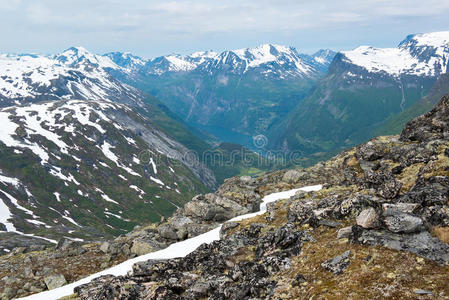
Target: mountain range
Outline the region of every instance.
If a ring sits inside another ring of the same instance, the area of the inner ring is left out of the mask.
[[[374,136],[375,128],[385,127],[388,122],[411,107],[428,94],[441,75],[448,72],[449,46],[449,32],[438,32],[434,33],[410,35],[395,48],[376,48],[363,46],[350,51],[344,51],[337,54],[330,65],[328,74],[317,82],[312,92],[281,122],[272,127],[268,135],[273,148],[281,148],[287,151],[301,151],[304,157],[313,154],[334,153],[340,150],[365,141]],[[408,112],[402,124],[424,111]],[[386,127],[384,133],[397,133],[400,127],[390,129]]]
[[[282,119],[310,90],[316,80],[324,76],[335,52],[328,50],[321,50],[312,55],[300,54],[295,48],[277,45],[266,44],[253,48],[241,49],[216,53],[211,51],[194,53],[190,55],[168,55],[145,61],[129,54],[110,53],[106,55],[123,69],[109,69],[111,74],[123,81],[157,97],[170,109],[190,125],[216,137],[222,141],[236,142],[252,148],[252,136],[265,133],[268,128]]]
[[[295,48],[269,44],[219,53],[208,51],[184,55],[172,54],[151,59],[143,59],[129,53],[114,52],[103,55],[93,54],[81,47],[70,48],[57,55],[0,54],[0,117],[3,125],[0,131],[0,197],[3,201],[2,228],[23,234],[33,234],[52,239],[67,238],[89,240],[118,235],[143,222],[155,222],[170,215],[196,194],[213,190],[229,176],[254,174],[287,166],[274,159],[262,166],[257,162],[269,150],[300,154],[299,159],[287,163],[307,165],[330,156],[341,150],[365,141],[380,132],[387,134],[396,133],[411,118],[430,109],[447,89],[449,46],[449,32],[410,35],[395,48],[359,47],[353,50],[336,53],[330,50],[321,50],[312,55],[301,54]],[[229,160],[227,164],[218,164],[208,159],[216,154]],[[262,136],[262,144],[254,143],[253,136]],[[258,150],[260,155],[249,151],[245,147]],[[214,153],[206,159],[204,153]]]

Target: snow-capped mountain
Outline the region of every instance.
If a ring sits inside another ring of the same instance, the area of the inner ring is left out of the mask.
[[[277,120],[281,118],[303,98],[315,81],[325,75],[327,69],[335,54],[332,50],[321,50],[312,55],[299,54],[295,48],[271,44],[267,44],[252,48],[248,48],[226,51],[218,53],[212,51],[196,52],[190,55],[173,54],[148,60],[140,68],[129,70],[128,65],[122,63],[122,55],[108,56],[124,70],[111,69],[110,73],[124,81],[158,97],[171,110],[179,115],[191,125],[200,127],[207,126],[209,132],[221,139],[231,142],[240,142],[227,138],[234,136],[236,131],[245,135],[263,132]],[[246,146],[253,145],[250,141]],[[228,131],[231,127],[235,131]]]
[[[207,190],[198,178],[210,178],[210,186],[215,184],[212,173],[200,163],[185,162],[185,157],[189,150],[154,126],[150,120],[141,116],[125,105],[99,100],[60,100],[0,109],[0,149],[2,156],[0,162],[0,226],[6,230],[29,234],[36,234],[55,239],[62,237],[90,239],[116,235],[131,229],[142,222],[157,221],[160,216],[168,216],[197,193]]]
[[[7,106],[14,103],[31,102],[42,100],[73,99],[106,99],[131,104],[138,104],[144,96],[143,93],[132,87],[121,82],[110,75],[105,69],[116,69],[121,68],[107,57],[92,54],[82,47],[73,47],[57,55],[46,56],[42,55],[22,55],[0,54],[0,106]]]
[[[372,73],[385,73],[392,76],[410,75],[414,76],[433,77],[448,71],[449,55],[449,31],[439,32],[410,35],[395,48],[377,48],[366,46],[362,46],[350,51],[343,51],[345,61],[361,67]]]
[[[232,74],[244,74],[250,72],[258,72],[262,75],[282,79],[293,77],[305,77],[316,76],[322,71],[320,67],[324,64],[329,64],[335,53],[330,50],[320,50],[323,54],[309,56],[304,54],[299,54],[295,48],[278,45],[269,44],[265,44],[254,48],[248,48],[226,51],[218,53],[212,51],[196,52],[190,55],[185,55],[173,54],[146,60],[134,57],[139,63],[126,63],[123,58],[124,54],[119,53],[111,54],[105,54],[116,64],[126,69],[132,69],[136,70],[135,66],[138,65],[143,73],[147,74],[160,75],[167,73],[186,72],[205,72],[209,74],[226,71]]]
[[[273,127],[269,136],[275,147],[282,147],[287,150],[302,150],[305,155],[317,152],[323,153],[339,148],[346,148],[365,141],[374,136],[377,128],[381,128],[390,120],[395,120],[396,115],[406,112],[402,124],[415,114],[408,111],[416,102],[428,94],[440,76],[448,72],[449,48],[449,31],[409,35],[395,48],[378,48],[362,46],[350,51],[344,51],[336,55],[329,67],[328,74],[318,82],[315,91],[298,105],[282,123]],[[393,134],[398,132],[387,132]]]
[[[241,49],[223,52],[216,57],[205,64],[200,66],[200,69],[212,74],[216,72],[226,72],[238,74],[243,74],[251,72],[258,72],[267,77],[277,78],[282,79],[294,77],[309,77],[316,76],[318,72],[313,64],[311,64],[300,56],[295,48],[277,45],[267,44],[252,48]]]
[[[112,52],[105,54],[103,57],[109,58],[113,65],[109,66],[109,67],[113,69],[117,69],[117,67],[124,68],[122,69],[133,71],[131,70],[136,70],[142,67],[148,61],[143,59],[128,52],[123,53],[121,52]]]

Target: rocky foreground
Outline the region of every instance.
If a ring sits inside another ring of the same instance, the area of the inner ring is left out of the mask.
[[[449,201],[449,96],[445,96],[431,112],[408,123],[400,136],[379,137],[308,169],[269,173],[257,178],[244,177],[228,179],[215,194],[198,195],[171,218],[158,224],[137,228],[133,231],[112,241],[84,246],[62,243],[58,250],[53,249],[11,254],[2,258],[2,266],[9,264],[9,269],[1,271],[4,279],[0,282],[4,298],[32,293],[38,290],[23,286],[23,282],[39,282],[41,290],[57,286],[70,275],[70,270],[59,271],[50,267],[44,273],[37,264],[59,253],[82,251],[71,256],[73,262],[90,253],[97,253],[98,264],[97,268],[101,269],[130,257],[161,249],[174,242],[198,235],[235,216],[257,210],[263,196],[269,193],[315,184],[325,184],[320,192],[299,192],[293,197],[270,204],[266,214],[238,222],[226,222],[220,233],[221,240],[199,248],[184,258],[137,263],[128,276],[117,277],[109,276],[101,277],[86,285],[76,288],[73,298],[86,299],[307,299],[311,297],[332,299],[353,298],[358,299],[449,298]],[[50,286],[48,277],[61,275],[54,286]],[[29,276],[22,275],[26,265]]]

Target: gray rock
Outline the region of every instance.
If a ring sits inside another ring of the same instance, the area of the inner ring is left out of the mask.
[[[252,180],[251,176],[242,176],[241,175],[240,180],[242,183],[247,184],[251,182]]]
[[[134,240],[130,250],[130,252],[139,256],[142,255],[155,251],[152,245],[144,241],[140,240]]]
[[[379,226],[379,216],[374,208],[369,208],[364,210],[360,213],[356,219],[358,225],[366,229],[371,229],[375,228]]]
[[[57,245],[56,245],[55,249],[67,250],[67,249],[79,247],[82,245],[80,242],[72,241],[68,239],[64,238],[63,238],[59,240]]]
[[[344,270],[348,267],[350,263],[350,259],[351,251],[349,250],[342,254],[332,259],[326,261],[321,264],[322,267],[327,270],[335,274],[336,275],[343,273]]]
[[[423,226],[423,222],[421,218],[393,209],[388,209],[383,212],[384,220],[385,224],[389,230],[395,233],[412,233],[420,230]]]
[[[339,229],[337,233],[337,237],[338,239],[347,238],[351,235],[352,231],[352,226],[347,226],[349,227],[346,227]]]
[[[422,295],[433,295],[433,293],[431,291],[427,290],[419,289],[415,289],[414,292],[415,294]]]
[[[295,183],[299,181],[301,177],[301,175],[298,171],[294,170],[288,170],[284,175],[282,179],[282,181],[289,183]]]
[[[193,223],[195,224],[189,224],[187,228],[188,233],[188,237],[194,237],[198,235],[206,232],[212,229],[213,229],[214,225],[204,224],[199,224]]]
[[[65,275],[59,274],[55,275],[52,275],[44,278],[44,281],[48,289],[51,290],[62,286],[66,284],[67,284],[67,282],[64,276]]]
[[[388,199],[392,199],[396,197],[399,193],[402,187],[402,183],[398,181],[394,177],[391,172],[374,172],[370,171],[366,174],[365,179],[365,184],[367,188],[374,188],[377,195],[383,198]]]
[[[24,268],[24,273],[25,277],[26,277],[30,278],[34,276],[34,273],[31,267],[28,266]]]
[[[414,203],[398,203],[392,204],[388,203],[384,203],[382,206],[383,210],[387,210],[391,209],[399,211],[406,213],[413,213],[419,206],[418,204]]]
[[[220,234],[219,232],[220,239],[224,238],[226,235],[227,231],[234,228],[238,226],[240,224],[237,222],[227,222],[223,224],[220,230]]]
[[[341,224],[340,223],[332,220],[326,219],[323,219],[319,220],[318,224],[321,225],[333,228],[337,227]]]
[[[17,291],[14,289],[10,287],[6,287],[2,294],[1,293],[1,298],[4,299],[11,299],[16,295]]]
[[[110,247],[110,243],[108,242],[103,242],[100,247],[100,250],[104,253],[108,253]]]
[[[449,262],[449,245],[442,242],[437,238],[431,236],[429,232],[425,231],[411,234],[400,234],[394,233],[384,230],[365,230],[360,227],[353,229],[353,234],[350,238],[351,242],[355,242],[363,244],[374,245],[380,245],[392,249],[400,251],[407,251],[421,256],[428,259],[441,263]]]
[[[177,230],[184,228],[189,224],[193,223],[192,219],[188,217],[180,216],[175,216],[169,220],[170,225]]]
[[[175,231],[170,225],[166,224],[164,224],[158,228],[158,232],[160,236],[167,239],[174,240],[176,241],[178,238],[178,236]]]

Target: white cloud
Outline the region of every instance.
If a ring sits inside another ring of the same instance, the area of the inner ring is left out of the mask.
[[[405,22],[419,22],[412,20],[424,17],[432,18],[449,14],[449,0],[372,0],[358,1],[342,0],[338,1],[262,0],[141,0],[99,0],[95,1],[87,0],[7,0],[0,9],[0,34],[9,38],[8,44],[24,45],[27,41],[16,38],[32,34],[40,37],[27,40],[41,48],[45,45],[61,43],[56,37],[78,44],[88,43],[99,49],[127,43],[133,47],[146,42],[151,44],[144,47],[159,47],[162,43],[170,47],[186,48],[185,45],[200,40],[210,41],[210,48],[214,47],[214,39],[224,43],[227,38],[232,45],[231,37],[242,40],[260,40],[264,37],[293,37],[305,32],[342,29],[349,30],[362,25],[379,31],[380,36],[385,24],[408,18]],[[449,20],[440,25],[449,25]],[[386,26],[386,31],[392,31]]]

